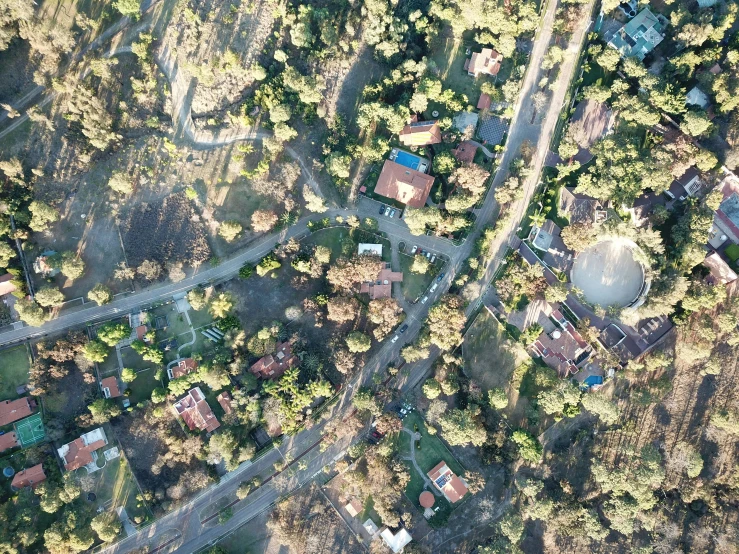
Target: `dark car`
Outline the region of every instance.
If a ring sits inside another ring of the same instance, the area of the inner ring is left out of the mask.
[[[408,328],[408,326],[409,325],[405,324],[399,329],[400,333],[404,333]]]
[[[442,278],[443,279],[445,275],[445,273],[443,272],[439,274],[437,278],[437,282],[441,282]]]
[[[386,207],[383,203],[380,208],[379,210],[379,214],[382,215],[383,215],[386,209]]]

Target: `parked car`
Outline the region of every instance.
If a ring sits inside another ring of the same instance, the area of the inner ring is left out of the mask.
[[[419,249],[417,252],[418,255],[423,255],[423,249]]]
[[[392,219],[394,217],[396,213],[396,209],[392,209],[389,215]]]
[[[428,259],[430,259],[432,255],[431,252],[426,252],[425,255],[427,258]]]
[[[396,343],[399,338],[398,334],[397,336],[396,334],[391,341],[392,343]]]
[[[445,273],[443,272],[439,274],[437,278],[437,282],[441,282],[445,275]]]
[[[432,293],[437,289],[438,285],[438,283],[434,283],[430,289],[430,293]]]
[[[422,304],[425,304],[428,300],[428,296],[425,296],[421,301]]]
[[[412,247],[411,254],[412,255],[414,255],[418,250],[417,244]]]
[[[408,326],[409,325],[405,324],[399,329],[400,333],[404,333],[408,328]]]
[[[436,255],[434,254],[433,254],[430,260],[431,263],[434,263],[436,259]]]
[[[379,214],[382,215],[385,213],[386,207],[383,203],[380,208],[379,210]]]

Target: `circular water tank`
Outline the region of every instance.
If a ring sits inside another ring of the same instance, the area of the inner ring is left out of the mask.
[[[8,466],[3,469],[3,475],[8,478],[12,477],[15,473],[15,470],[11,467]]]
[[[556,340],[557,339],[561,338],[561,333],[559,330],[555,330],[552,334],[552,338]]]

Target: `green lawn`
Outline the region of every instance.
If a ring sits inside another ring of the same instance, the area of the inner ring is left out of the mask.
[[[192,309],[188,312],[193,328],[197,328],[202,327],[208,325],[213,322],[213,318],[207,309],[197,311]]]
[[[97,506],[103,506],[109,509],[124,506],[128,515],[134,523],[143,521],[146,517],[148,511],[145,505],[139,502],[136,498],[138,490],[128,463],[123,457],[104,462],[105,466],[98,471],[89,475],[96,480],[94,492],[97,496],[96,501]],[[104,460],[103,450],[98,451],[100,459]],[[79,469],[79,475],[87,474],[85,469]]]
[[[467,48],[474,48],[472,42],[458,39],[439,37],[433,44],[431,49],[434,53],[432,59],[438,66],[444,88],[450,88],[459,93],[467,95],[469,104],[476,106],[480,96],[480,85],[489,77],[481,76],[476,79],[468,75],[464,68],[465,61],[468,57],[466,53]]]
[[[98,370],[102,379],[103,378],[113,375],[116,375],[120,369],[119,366],[117,357],[115,347],[110,347],[108,350],[108,354],[105,359],[102,363],[98,363]]]
[[[409,271],[413,261],[413,256],[402,254],[400,256],[400,269],[403,273],[402,289],[404,297],[410,301],[418,300],[427,291],[438,272],[438,267],[435,268],[435,271],[431,271],[426,274],[416,274]]]
[[[156,365],[151,362],[143,360],[141,356],[130,347],[125,347],[121,349],[121,356],[123,363],[123,367],[132,369],[139,371],[153,367]]]
[[[163,386],[161,382],[157,380],[155,376],[156,372],[156,368],[154,368],[137,371],[136,379],[127,385],[131,392],[129,399],[133,407],[134,406],[150,398],[152,392],[155,388]]]
[[[175,305],[173,303],[158,307],[151,311],[152,321],[152,326],[157,317],[166,317],[168,322],[167,326],[157,331],[157,339],[161,336],[161,340],[175,337],[190,330],[190,327],[185,319],[184,315],[177,312]]]
[[[0,400],[5,400],[17,398],[16,388],[27,383],[29,378],[30,360],[27,347],[24,343],[23,345],[0,351]]]

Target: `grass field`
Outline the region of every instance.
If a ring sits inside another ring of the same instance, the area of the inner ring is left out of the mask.
[[[128,383],[128,387],[131,391],[129,398],[130,402],[134,406],[139,403],[149,399],[153,390],[158,387],[162,387],[162,383],[155,378],[156,371],[153,367],[149,369],[141,370],[137,372],[136,379],[130,383]]]
[[[154,364],[148,361],[143,360],[139,354],[130,347],[125,347],[121,349],[121,356],[123,363],[123,367],[132,369],[138,372],[139,371],[153,367]]]
[[[117,357],[115,347],[110,347],[108,351],[108,355],[102,363],[98,363],[98,369],[101,378],[103,378],[117,374],[119,370],[119,366]]]
[[[400,269],[403,273],[403,280],[401,286],[404,295],[407,300],[412,301],[419,299],[428,289],[434,279],[434,273],[430,272],[426,274],[416,274],[411,272],[410,269],[414,258],[410,255],[400,254]]]
[[[357,252],[357,247],[360,242],[369,242],[383,245],[382,259],[389,262],[391,258],[391,246],[389,240],[371,234],[362,230],[352,230],[346,227],[337,227],[317,231],[304,240],[306,245],[321,245],[330,249],[332,261],[339,257],[349,257]]]
[[[138,489],[128,463],[122,456],[115,459],[107,461],[102,469],[89,475],[96,480],[94,491],[97,497],[96,502],[98,506],[102,506],[108,509],[112,509],[123,506],[131,519],[134,523],[143,521],[147,515],[147,507],[137,500]],[[99,453],[100,458],[104,460],[102,449]],[[87,472],[81,468],[80,472]]]
[[[27,347],[24,343],[23,345],[0,351],[0,400],[5,400],[17,398],[16,388],[27,383],[29,376],[30,360]]]
[[[467,95],[470,104],[476,107],[480,92],[480,86],[486,77],[482,76],[475,79],[467,74],[464,68],[465,61],[467,57],[466,51],[468,47],[473,47],[471,42],[450,38],[440,37],[431,48],[434,53],[432,57],[439,69],[444,88],[452,88],[455,92]]]

